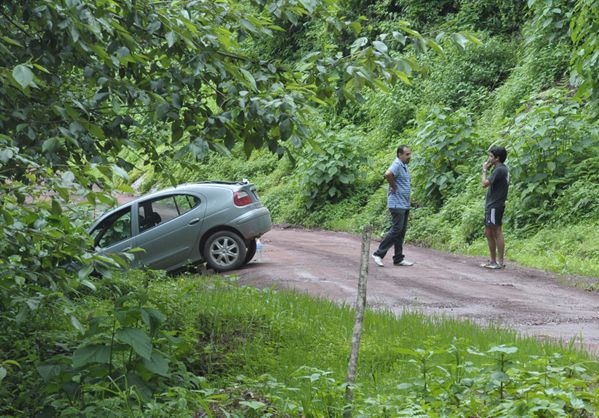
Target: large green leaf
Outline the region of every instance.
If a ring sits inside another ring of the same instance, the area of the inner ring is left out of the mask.
[[[118,340],[132,347],[135,352],[143,358],[148,360],[151,358],[152,350],[152,344],[150,336],[143,330],[138,328],[122,328],[115,333]]]
[[[58,139],[59,138],[53,137],[45,140],[42,145],[42,151],[44,152],[51,153],[53,152],[59,147],[60,143]]]
[[[77,368],[83,367],[89,364],[96,363],[101,363],[105,364],[109,363],[110,359],[110,347],[105,345],[97,344],[92,344],[80,348],[76,350],[73,354],[73,366]]]
[[[374,41],[372,44],[376,50],[382,53],[387,53],[388,49],[387,45],[384,43],[380,41]]]
[[[4,149],[0,149],[0,162],[5,163],[11,159],[15,154],[14,150],[10,148],[6,148]]]
[[[468,43],[468,39],[462,34],[460,33],[456,33],[451,35],[451,37],[455,43],[457,45],[462,49],[466,47]]]
[[[281,138],[283,140],[287,140],[291,135],[292,131],[292,127],[291,122],[289,118],[285,118],[281,123],[279,127]]]
[[[83,335],[85,333],[85,329],[84,328],[78,319],[73,315],[72,314],[70,318],[72,326],[76,329]]]
[[[141,308],[141,317],[144,322],[150,329],[152,332],[156,329],[166,320],[166,316],[162,312],[157,309],[151,308]]]
[[[240,70],[243,75],[251,87],[253,91],[257,91],[258,88],[257,87],[256,81],[253,75],[248,71],[242,68]]]
[[[8,37],[4,36],[0,36],[1,41],[2,40],[6,43],[16,46],[20,48],[23,48],[23,46],[17,41]]]
[[[62,366],[59,364],[48,364],[46,365],[42,365],[37,368],[38,372],[43,379],[43,380],[47,382],[59,375],[62,371]]]
[[[146,368],[150,371],[157,374],[165,377],[169,375],[168,371],[169,369],[169,360],[165,356],[158,352],[154,350],[151,355],[150,359],[143,359],[143,363]]]
[[[500,352],[498,353],[511,354],[516,353],[519,349],[515,346],[508,346],[501,344],[503,345],[495,346],[491,347],[487,352],[489,353]]]
[[[29,67],[23,64],[18,64],[20,65],[15,66],[12,72],[13,77],[15,80],[21,87],[26,88],[30,86],[34,86],[35,84],[33,80],[34,78],[33,72],[31,71]]]

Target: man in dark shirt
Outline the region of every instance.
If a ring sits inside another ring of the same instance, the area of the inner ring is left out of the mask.
[[[502,220],[509,187],[509,174],[508,169],[504,164],[507,154],[506,150],[502,147],[494,146],[488,151],[488,159],[483,165],[481,177],[481,183],[484,188],[488,188],[485,200],[485,233],[488,243],[490,254],[490,261],[482,265],[482,267],[493,269],[500,269],[505,267],[504,260],[504,254],[505,246],[502,228]],[[487,178],[487,172],[493,166],[493,173]]]

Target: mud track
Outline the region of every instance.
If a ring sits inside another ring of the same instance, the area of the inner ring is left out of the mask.
[[[514,329],[523,335],[530,335],[567,342],[572,341],[599,356],[599,293],[561,285],[553,274],[508,263],[507,269],[494,271],[480,268],[484,258],[452,254],[406,245],[404,252],[409,259],[417,263],[411,267],[392,266],[392,249],[385,259],[385,267],[377,267],[369,257],[368,306],[375,308],[387,308],[398,314],[405,310],[412,310],[438,316],[442,315],[471,320],[483,325],[493,324]],[[242,283],[263,288],[273,286],[280,289],[291,289],[351,305],[355,304],[360,257],[360,237],[351,234],[276,227],[262,238],[263,248],[260,259],[232,273],[239,276]],[[371,253],[379,243],[373,241],[371,247]]]

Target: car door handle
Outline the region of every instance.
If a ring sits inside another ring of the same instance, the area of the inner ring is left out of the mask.
[[[196,218],[192,219],[189,223],[189,225],[192,225],[198,223],[200,220],[200,218]]]

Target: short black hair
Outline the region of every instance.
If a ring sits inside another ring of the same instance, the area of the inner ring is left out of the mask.
[[[399,145],[397,149],[396,154],[398,156],[403,154],[407,148],[410,148],[407,145],[403,144],[401,145]]]
[[[504,163],[507,157],[507,152],[505,148],[497,146],[494,146],[489,149],[489,152],[499,159],[501,163]]]

